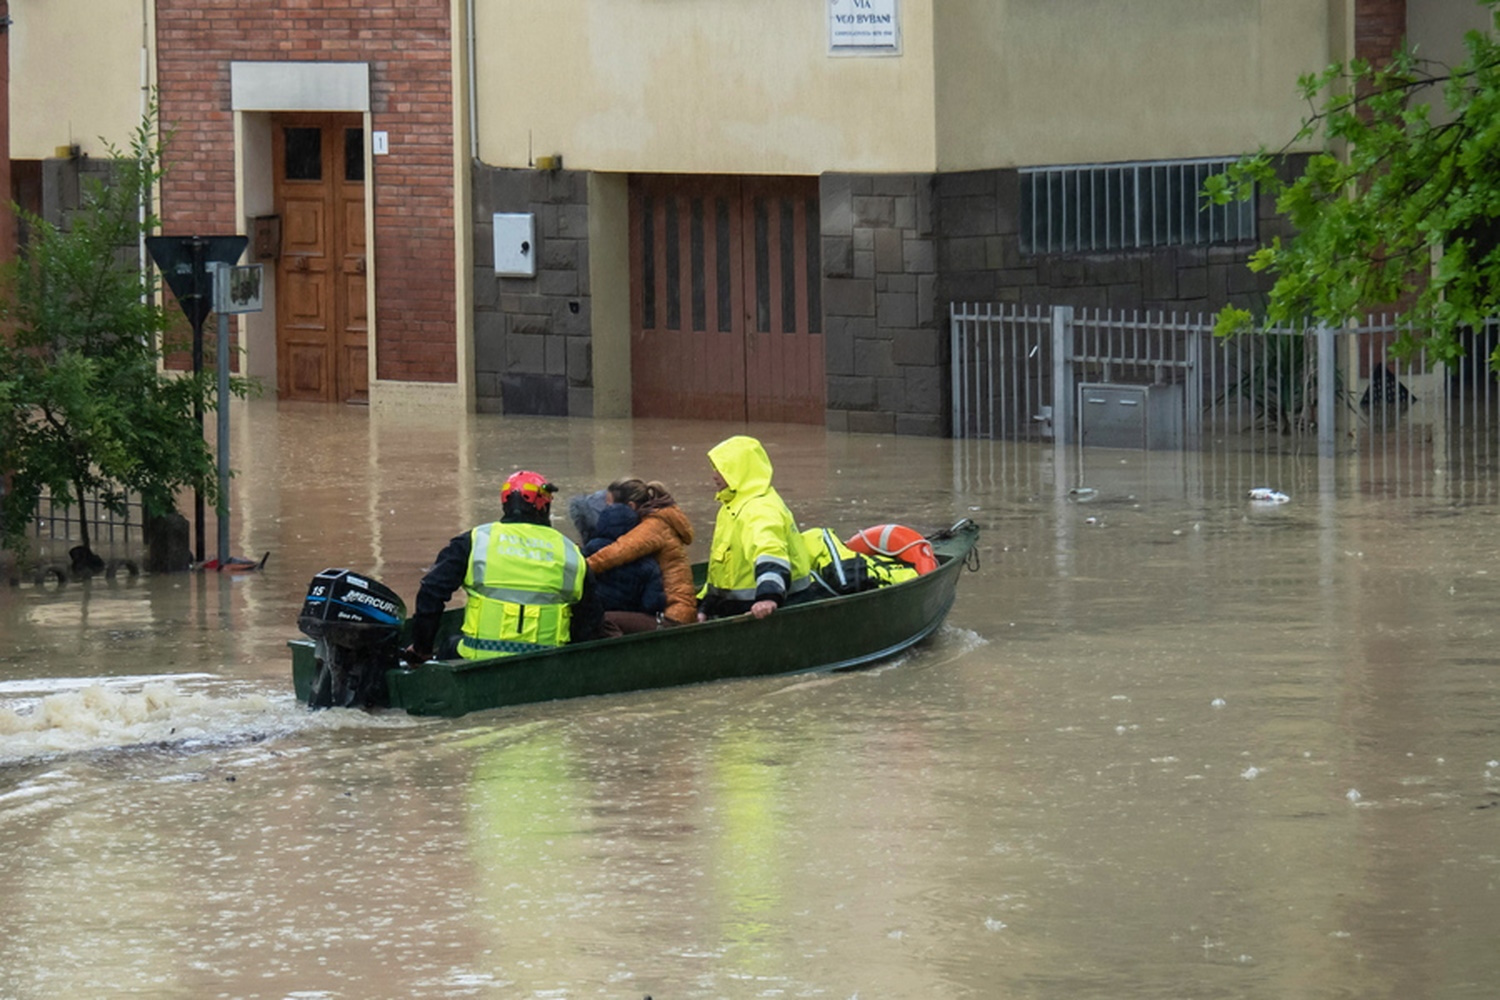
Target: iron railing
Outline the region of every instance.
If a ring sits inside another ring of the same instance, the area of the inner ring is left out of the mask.
[[[1398,360],[1388,350],[1402,330],[1390,316],[1373,316],[1346,328],[1283,329],[1216,339],[1211,315],[956,303],[950,310],[953,437],[1116,446],[1139,440],[1140,447],[1276,454],[1362,455],[1395,471],[1405,467],[1492,468],[1500,457],[1500,390],[1486,359],[1500,337],[1500,324],[1465,334],[1469,355],[1456,365],[1443,366],[1422,353]],[[1102,415],[1114,404],[1124,416],[1110,424]]]

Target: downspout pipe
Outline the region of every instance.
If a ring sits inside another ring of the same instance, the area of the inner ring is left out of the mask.
[[[467,106],[469,125],[470,154],[471,162],[477,162],[479,157],[478,125],[477,114],[477,87],[475,21],[475,0],[465,0],[467,28],[466,35],[467,64],[466,68]]]
[[[16,253],[16,220],[11,208],[10,131],[10,72],[9,29],[11,22],[8,11],[8,0],[0,0],[0,263],[13,259]]]
[[[141,9],[140,76],[140,118],[143,123],[150,109],[150,30],[148,4],[150,0],[142,0]],[[145,225],[148,213],[147,199],[153,197],[157,192],[142,189],[140,202],[138,206],[138,266],[141,274],[145,275],[150,262],[146,242],[147,234]]]

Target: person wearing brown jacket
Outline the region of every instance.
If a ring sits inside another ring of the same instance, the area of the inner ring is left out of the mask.
[[[647,556],[655,556],[660,569],[667,602],[660,624],[673,625],[695,622],[697,609],[696,592],[687,550],[693,539],[693,530],[689,520],[662,483],[627,477],[610,484],[606,490],[608,502],[628,504],[640,517],[639,524],[621,537],[588,557],[588,567],[597,574]],[[633,627],[620,621],[624,631],[647,630],[644,620]],[[649,616],[634,616],[645,620]]]

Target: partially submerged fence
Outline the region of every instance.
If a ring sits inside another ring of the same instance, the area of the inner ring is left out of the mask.
[[[951,310],[953,437],[1077,443],[1084,446],[1369,455],[1393,463],[1446,461],[1489,468],[1500,454],[1496,414],[1500,395],[1486,359],[1497,338],[1494,325],[1470,334],[1469,356],[1455,368],[1437,364],[1421,353],[1404,361],[1389,357],[1389,348],[1401,331],[1388,317],[1371,317],[1357,327],[1276,330],[1224,339],[1213,336],[1211,315],[956,303]]]
[[[144,549],[143,510],[138,498],[127,496],[120,512],[114,511],[97,496],[87,496],[81,508],[75,499],[69,498],[67,502],[44,491],[38,504],[33,526],[33,535],[39,541],[55,542],[81,541],[81,526],[87,523],[91,544],[97,551]]]

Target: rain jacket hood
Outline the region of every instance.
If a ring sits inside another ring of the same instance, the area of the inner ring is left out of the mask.
[[[727,484],[726,488],[715,494],[717,500],[726,504],[771,492],[772,466],[762,444],[755,438],[739,435],[727,439],[709,450],[708,455],[714,467]]]

